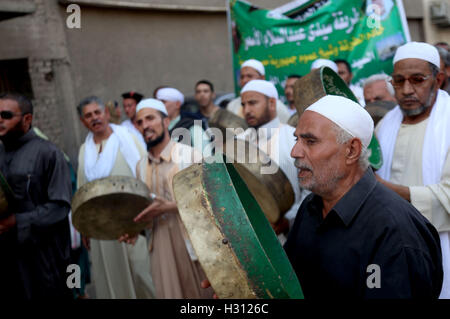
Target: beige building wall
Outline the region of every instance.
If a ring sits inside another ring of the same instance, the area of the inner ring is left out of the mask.
[[[437,42],[446,42],[450,44],[450,26],[444,27],[440,27],[432,23],[430,12],[430,4],[434,2],[436,3],[443,2],[447,3],[448,9],[448,13],[450,16],[450,0],[423,0],[424,16],[424,30],[425,38],[426,42],[433,44]]]

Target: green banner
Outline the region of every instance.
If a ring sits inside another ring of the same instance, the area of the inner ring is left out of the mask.
[[[290,74],[306,75],[310,70],[312,61],[321,58],[333,60],[343,58],[351,64],[354,77],[352,82],[359,84],[370,75],[381,72],[392,74],[392,61],[396,48],[409,40],[409,33],[405,22],[403,9],[401,2],[392,0],[324,0],[298,1],[285,10],[267,10],[258,8],[247,2],[236,0],[230,0],[229,5],[229,12],[235,85],[235,92],[239,92],[239,75],[240,65],[246,60],[252,58],[259,60],[265,65],[266,79],[274,83],[279,91],[280,97],[284,98],[284,82]]]

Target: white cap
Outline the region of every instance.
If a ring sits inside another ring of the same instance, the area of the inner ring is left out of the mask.
[[[184,103],[184,95],[178,90],[174,88],[162,88],[157,91],[156,97],[158,100],[171,101],[175,102],[178,101],[182,104]]]
[[[249,91],[254,91],[262,94],[270,98],[273,98],[278,99],[278,93],[274,85],[269,81],[257,79],[256,80],[252,80],[245,84],[240,93],[242,94],[243,93]]]
[[[323,66],[326,66],[331,68],[334,72],[338,73],[338,67],[336,63],[330,60],[326,59],[318,59],[314,61],[311,66],[311,70],[319,68]]]
[[[429,62],[435,65],[440,70],[440,58],[438,50],[434,46],[427,43],[421,42],[409,42],[399,47],[398,47],[393,60],[393,64],[401,60],[411,58],[424,60]]]
[[[374,123],[369,113],[361,106],[357,103],[345,97],[333,95],[326,95],[308,107],[305,111],[312,111],[320,114],[333,122],[352,136],[360,139],[363,145],[367,147],[370,143],[373,133],[374,127]]]
[[[136,113],[145,108],[149,108],[157,110],[165,114],[166,115],[168,115],[167,110],[163,102],[160,101],[152,98],[148,98],[140,101],[137,105],[136,109]]]
[[[265,70],[264,66],[260,61],[253,59],[248,59],[250,60],[246,60],[241,66],[241,70],[244,67],[250,67],[254,69],[260,73],[261,75],[265,75]]]

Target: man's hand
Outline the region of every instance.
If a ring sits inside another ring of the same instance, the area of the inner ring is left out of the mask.
[[[211,285],[208,279],[206,279],[201,282],[201,287],[204,289],[206,289],[210,287]],[[214,293],[213,295],[213,299],[219,299],[217,295]]]
[[[272,227],[276,234],[277,235],[282,234],[280,233],[286,234],[289,230],[289,222],[285,217],[281,217],[279,221],[274,224],[271,224]]]
[[[134,219],[135,222],[144,222],[148,223],[152,221],[156,217],[164,213],[177,213],[178,209],[175,202],[172,202],[158,196],[156,196],[151,204],[136,216]]]
[[[3,219],[0,219],[0,234],[2,234],[8,231],[16,225],[16,219],[15,214],[12,214],[7,217]]]
[[[134,236],[131,237],[127,234],[125,234],[120,237],[119,237],[118,241],[122,243],[123,242],[134,246],[137,240],[139,235],[138,234]]]
[[[389,188],[395,192],[403,198],[410,202],[411,202],[410,192],[409,187],[392,183],[387,181],[383,179],[377,174],[375,174],[376,180],[385,186]]]

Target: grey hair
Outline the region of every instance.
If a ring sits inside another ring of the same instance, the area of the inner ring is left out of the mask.
[[[389,82],[390,78],[387,74],[382,73],[376,74],[375,74],[367,78],[364,82],[363,88],[365,86],[373,83],[379,81],[384,81],[386,84],[387,89],[391,96],[395,97],[395,92],[393,87],[391,83]]]
[[[430,62],[428,62],[430,69],[432,73],[433,78],[435,79],[440,71],[440,67],[439,69],[437,66]]]
[[[347,142],[354,137],[346,131],[335,124],[333,122],[333,128],[336,133],[336,140],[338,144],[343,144]],[[363,145],[362,146],[361,153],[358,162],[359,165],[362,170],[366,170],[369,166],[369,151],[367,147]]]
[[[92,103],[96,103],[100,108],[103,112],[105,110],[105,106],[103,102],[99,97],[95,96],[90,96],[81,100],[81,101],[77,106],[77,110],[80,117],[83,115],[83,110],[84,106],[85,106]]]
[[[441,59],[444,61],[445,66],[449,66],[450,64],[450,53],[445,49],[441,47],[437,46],[435,46],[438,51],[439,54]]]

